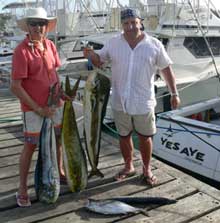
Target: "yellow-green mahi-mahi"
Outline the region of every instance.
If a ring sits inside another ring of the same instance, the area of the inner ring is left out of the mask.
[[[100,148],[101,134],[101,127],[102,123],[106,110],[110,89],[110,82],[109,78],[102,74],[98,71],[93,71],[95,72],[90,73],[87,79],[84,90],[84,98],[83,96],[84,102],[84,132],[86,148],[88,156],[89,161],[91,166],[91,171],[89,177],[96,175],[103,177],[104,175],[97,169],[99,157]]]
[[[71,191],[74,192],[80,191],[86,188],[88,179],[88,173],[87,168],[86,157],[81,143],[78,129],[76,121],[75,113],[74,108],[71,101],[66,101],[64,107],[63,117],[62,130],[62,145],[63,149],[64,165],[67,181]],[[72,96],[76,94],[76,91],[78,87],[80,79],[79,78],[72,90],[71,90],[68,75],[66,78],[66,93],[68,96]]]

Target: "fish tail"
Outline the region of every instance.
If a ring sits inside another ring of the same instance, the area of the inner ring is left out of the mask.
[[[142,214],[147,217],[150,217],[147,211],[147,210],[142,209],[138,212],[141,214]]]
[[[104,177],[104,175],[100,170],[96,168],[97,169],[92,169],[88,177],[89,178],[91,178],[93,176],[98,176],[102,178]]]
[[[81,75],[77,80],[72,90],[71,91],[71,96],[75,96],[78,89],[81,78]]]
[[[172,204],[177,203],[177,200],[173,199],[169,199],[168,201],[167,199],[167,204]]]

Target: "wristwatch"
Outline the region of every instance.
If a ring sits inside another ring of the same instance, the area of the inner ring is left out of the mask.
[[[170,94],[171,96],[175,96],[179,97],[179,96],[178,92],[171,92]]]

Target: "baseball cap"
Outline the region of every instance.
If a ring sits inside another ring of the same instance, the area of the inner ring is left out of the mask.
[[[121,11],[121,22],[122,22],[127,19],[130,18],[137,18],[142,19],[140,15],[140,12],[138,10],[129,8],[127,8]]]

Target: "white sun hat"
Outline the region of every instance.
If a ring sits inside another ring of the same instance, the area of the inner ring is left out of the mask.
[[[27,9],[25,14],[22,19],[17,20],[17,24],[20,29],[26,32],[30,32],[29,31],[27,23],[27,20],[30,19],[43,19],[48,21],[47,30],[47,32],[50,32],[55,29],[56,24],[57,20],[57,18],[55,17],[48,17],[45,9],[41,7],[37,7],[39,8],[31,8]]]

